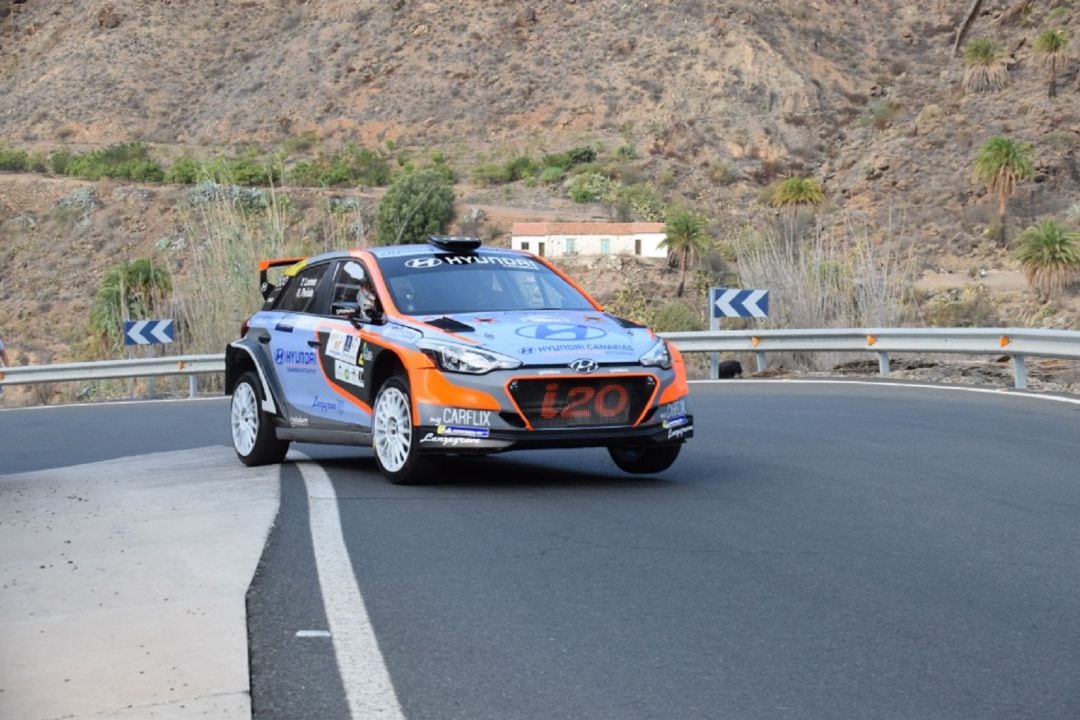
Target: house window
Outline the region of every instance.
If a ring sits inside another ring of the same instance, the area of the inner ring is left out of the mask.
[[[545,242],[542,241],[538,243],[538,255],[542,257],[545,255]]]
[[[575,242],[575,238],[567,238],[565,244],[565,255],[572,255],[576,254]]]
[[[635,238],[634,243],[634,255],[642,255],[642,242],[640,238]]]
[[[521,250],[528,251],[529,249],[529,242],[527,241],[522,241],[521,244]]]
[[[600,254],[605,255],[610,254],[611,250],[610,245],[610,238],[601,238],[600,243]]]

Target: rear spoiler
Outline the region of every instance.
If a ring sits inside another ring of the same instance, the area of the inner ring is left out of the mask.
[[[265,301],[276,287],[267,281],[267,273],[270,268],[279,267],[289,265],[296,266],[286,271],[286,275],[290,277],[300,270],[307,259],[306,257],[294,257],[290,258],[278,258],[259,261],[260,292]]]

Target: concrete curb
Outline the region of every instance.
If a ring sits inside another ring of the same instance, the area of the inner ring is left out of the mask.
[[[272,524],[279,502],[278,467],[246,469],[227,447],[212,447],[142,456],[0,478],[0,648],[0,717],[51,720],[55,718],[250,718],[245,595]]]

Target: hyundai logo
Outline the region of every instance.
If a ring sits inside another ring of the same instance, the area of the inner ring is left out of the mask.
[[[515,332],[520,336],[545,341],[579,341],[599,338],[605,336],[606,332],[596,327],[590,327],[582,325],[558,323],[544,323],[540,324],[529,325],[518,328]]]
[[[587,359],[579,359],[569,363],[569,367],[575,371],[582,374],[589,374],[595,372],[599,366],[595,361]]]
[[[405,266],[411,269],[421,269],[432,268],[442,264],[442,260],[436,257],[428,257],[424,258],[417,258],[406,261]]]

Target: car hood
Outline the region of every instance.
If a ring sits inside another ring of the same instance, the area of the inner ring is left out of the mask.
[[[617,319],[599,311],[544,310],[482,313],[461,313],[432,318],[425,318],[425,322],[477,341],[485,348],[519,359],[526,365],[545,365],[566,363],[583,358],[603,363],[634,363],[656,343],[656,337],[647,328],[626,326]],[[471,327],[472,332],[453,329],[452,321]]]

